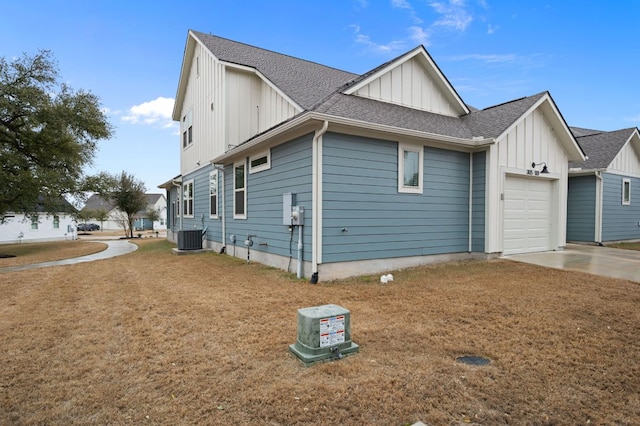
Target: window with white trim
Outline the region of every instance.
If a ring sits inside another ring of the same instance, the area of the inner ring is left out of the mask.
[[[234,218],[239,219],[246,219],[246,174],[245,172],[246,166],[244,159],[241,163],[234,163]]]
[[[53,228],[55,229],[59,229],[60,225],[60,219],[58,215],[54,215],[53,218]]]
[[[181,125],[182,137],[182,148],[184,149],[190,146],[193,142],[193,125],[192,110],[189,110],[185,116],[184,114]]]
[[[194,213],[194,184],[193,179],[183,184],[183,212],[185,217],[193,217]]]
[[[31,229],[33,230],[37,230],[38,228],[39,218],[37,214],[33,214],[35,215],[31,215]]]
[[[215,171],[210,172],[209,180],[210,186],[209,190],[210,194],[210,218],[218,218],[218,178],[219,174],[218,170],[213,170]]]
[[[631,183],[630,179],[626,178],[625,177],[622,181],[622,204],[625,205],[630,205],[631,203]]]
[[[249,172],[250,174],[270,169],[271,168],[270,161],[270,150],[257,154],[249,158]]]
[[[424,148],[420,146],[407,145],[399,144],[398,157],[398,192],[407,193],[423,193],[423,157]]]

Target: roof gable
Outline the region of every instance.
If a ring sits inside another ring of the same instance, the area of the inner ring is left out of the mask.
[[[626,163],[627,159],[621,157],[626,157],[635,152],[635,156],[638,157],[640,153],[640,135],[637,128],[629,128],[613,131],[595,131],[587,133],[583,136],[577,137],[577,141],[584,151],[588,158],[585,162],[574,162],[570,163],[570,167],[586,170],[593,169],[607,169],[611,167],[614,162],[619,163],[618,168],[623,169],[622,164]],[[580,134],[580,131],[585,129],[572,128],[572,132]]]
[[[189,49],[193,49],[192,45],[198,42],[207,49],[218,59],[226,63],[254,69],[264,78],[303,109],[309,109],[314,105],[343,85],[357,77],[355,74],[309,61],[204,33],[190,30],[185,51],[184,59],[188,57]],[[183,67],[179,89],[180,93],[186,65],[183,58]]]
[[[429,55],[423,46],[419,46],[405,54],[380,66],[361,76],[344,88],[343,93],[349,95],[354,95],[443,115],[458,117],[471,112]]]

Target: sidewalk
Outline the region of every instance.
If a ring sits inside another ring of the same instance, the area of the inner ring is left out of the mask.
[[[48,267],[52,266],[69,265],[105,259],[130,253],[137,250],[138,246],[126,240],[103,239],[99,240],[94,241],[107,244],[107,248],[100,252],[89,255],[73,258],[54,261],[23,265],[14,266],[12,267],[0,268],[0,273],[12,272],[26,270]]]

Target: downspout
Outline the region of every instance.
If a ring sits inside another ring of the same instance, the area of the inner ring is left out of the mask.
[[[214,169],[218,170],[220,175],[221,175],[221,179],[219,187],[221,186],[222,190],[221,192],[222,206],[221,210],[219,214],[221,221],[222,243],[220,254],[224,254],[226,251],[226,216],[225,201],[226,197],[225,177],[224,165],[217,164],[213,164]]]
[[[602,245],[602,220],[603,198],[603,179],[600,171],[595,171],[596,183],[596,195],[595,228],[595,241],[598,245]]]
[[[473,151],[469,157],[469,171],[470,169],[469,178],[469,198],[468,202],[469,204],[468,208],[469,212],[468,211],[469,216],[468,223],[468,252],[471,253],[472,251],[472,247],[473,217],[473,159]]]
[[[322,167],[322,136],[326,133],[329,124],[327,120],[324,120],[322,127],[315,132],[312,144],[312,270],[311,283],[317,283],[318,279],[318,264],[322,263],[322,228]]]

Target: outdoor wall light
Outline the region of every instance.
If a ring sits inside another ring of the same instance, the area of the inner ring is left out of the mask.
[[[537,166],[543,165],[543,167],[540,173],[547,174],[549,173],[546,163],[547,162],[541,162],[537,163],[533,162],[532,164],[532,168],[536,169],[534,168]]]

